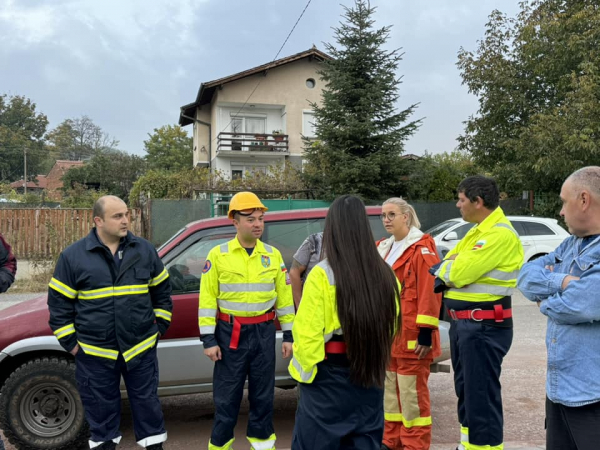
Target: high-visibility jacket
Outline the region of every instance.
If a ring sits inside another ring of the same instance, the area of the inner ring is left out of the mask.
[[[241,317],[253,317],[262,315],[271,310],[275,310],[283,331],[291,331],[295,313],[292,296],[291,287],[288,283],[287,271],[281,255],[277,249],[258,240],[251,256],[236,238],[216,247],[209,252],[203,271],[200,288],[198,321],[201,336],[215,334],[217,309],[223,313]]]
[[[331,340],[335,335],[342,337],[343,333],[337,311],[336,289],[333,271],[326,259],[315,266],[308,276],[304,285],[302,299],[297,317],[292,330],[294,338],[293,351],[293,356],[288,368],[290,374],[295,380],[305,383],[312,383],[318,371],[317,364],[325,360],[325,343]],[[396,297],[396,319],[400,313],[399,299]],[[399,282],[397,289],[401,289]]]
[[[523,263],[524,253],[518,234],[514,229],[499,206],[483,221],[472,228],[458,244],[447,254],[445,260],[434,274],[444,281],[446,285],[451,287],[444,294],[445,298],[470,302],[494,302],[506,296],[510,296],[515,290],[519,270]],[[452,255],[457,255],[454,260],[448,260]]]
[[[99,240],[95,228],[87,236],[66,248],[60,256],[48,289],[49,324],[62,347],[69,352],[78,344],[84,353],[98,357],[112,364],[122,355],[129,368],[135,367],[138,355],[155,346],[159,335],[164,335],[171,321],[172,313],[171,287],[168,274],[152,243],[129,232],[123,241],[123,258],[118,271],[111,251]]]
[[[402,332],[397,334],[392,347],[392,357],[403,358],[419,359],[414,352],[418,344],[417,340],[420,328],[432,328],[432,343],[431,350],[425,358],[432,359],[441,354],[441,348],[438,327],[442,299],[440,295],[433,292],[435,279],[429,272],[430,267],[440,262],[433,239],[416,228],[411,228],[406,238],[406,247],[396,261],[391,266],[402,286],[401,300],[402,320]],[[394,239],[393,235],[391,238],[381,240],[377,242],[378,248],[384,259],[391,249]]]

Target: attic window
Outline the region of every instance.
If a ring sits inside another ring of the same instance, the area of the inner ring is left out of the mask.
[[[314,79],[310,78],[306,80],[306,85],[309,89],[313,89],[314,88],[316,84]]]

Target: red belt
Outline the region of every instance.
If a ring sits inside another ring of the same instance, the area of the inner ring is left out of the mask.
[[[325,353],[334,354],[345,354],[346,352],[346,345],[344,342],[340,341],[330,341],[326,343],[325,344]]]
[[[275,310],[261,315],[252,317],[243,317],[235,316],[219,312],[218,317],[219,320],[233,324],[233,328],[229,347],[232,349],[237,349],[241,330],[241,325],[256,324],[271,321],[275,319],[276,315]]]
[[[479,308],[471,310],[461,310],[457,311],[453,309],[449,309],[448,312],[450,316],[453,320],[468,319],[477,321],[488,320],[493,320],[496,322],[503,322],[504,320],[512,317],[512,309],[503,309],[502,305],[494,305],[494,310],[483,310]]]

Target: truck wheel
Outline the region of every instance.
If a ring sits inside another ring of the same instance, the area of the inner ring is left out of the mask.
[[[62,450],[79,448],[85,443],[89,433],[84,411],[78,392],[75,377],[75,363],[64,357],[44,357],[31,360],[17,368],[6,381],[0,393],[0,427],[11,444],[20,449],[53,449]]]

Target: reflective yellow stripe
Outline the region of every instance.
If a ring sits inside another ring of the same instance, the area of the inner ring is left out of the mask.
[[[153,287],[159,284],[165,280],[169,277],[169,275],[166,269],[163,269],[163,270],[158,276],[154,278],[149,280],[149,287]]]
[[[296,377],[293,377],[298,381],[307,383],[312,382],[316,374],[314,367],[310,372],[305,372],[301,365],[294,355],[291,360],[289,368],[294,370]],[[293,375],[295,374],[290,373]]]
[[[75,333],[75,331],[74,324],[70,324],[54,331],[54,335],[59,339],[60,339],[71,334]]]
[[[276,435],[274,433],[268,437],[270,438],[265,439],[261,439],[257,438],[247,437],[247,439],[251,444],[253,450],[275,450]]]
[[[219,283],[219,291],[222,292],[270,292],[275,290],[275,284],[273,283]]]
[[[431,416],[425,417],[419,417],[409,421],[405,419],[401,413],[385,413],[384,416],[385,420],[396,422],[402,422],[406,428],[411,428],[417,426],[429,426],[432,424],[432,420]]]
[[[53,277],[49,283],[49,287],[69,298],[74,299],[77,297],[78,292],[67,285],[59,281]]]
[[[416,323],[419,324],[424,324],[436,327],[440,326],[439,325],[439,319],[436,317],[424,315],[417,315]]]
[[[105,349],[87,344],[83,343],[79,341],[77,342],[87,355],[88,354],[109,359],[115,360],[118,358],[119,352],[115,350]]]
[[[461,434],[460,441],[463,446],[467,446],[469,442],[469,432],[468,427],[465,427],[461,425]]]
[[[125,286],[107,287],[98,289],[79,292],[79,300],[88,300],[116,296],[145,294],[149,292],[148,285],[127,285]]]
[[[413,341],[407,341],[407,349],[410,350],[414,350],[416,347],[417,341],[415,340],[411,340]]]
[[[172,318],[172,313],[163,309],[154,309],[154,312],[156,316],[166,320],[170,322]]]
[[[385,420],[393,422],[402,422],[402,414],[400,413],[391,413],[385,412],[384,415]]]
[[[209,450],[233,450],[232,446],[234,441],[235,441],[235,438],[232,438],[232,439],[222,446],[217,446],[213,444],[209,440],[208,449]]]
[[[502,450],[505,448],[504,447],[503,443],[498,445],[478,445],[467,443],[466,445],[462,444],[464,445],[466,450]]]
[[[151,348],[155,345],[158,333],[156,333],[130,349],[124,353],[123,351],[123,356],[126,362],[127,362],[137,355]]]

